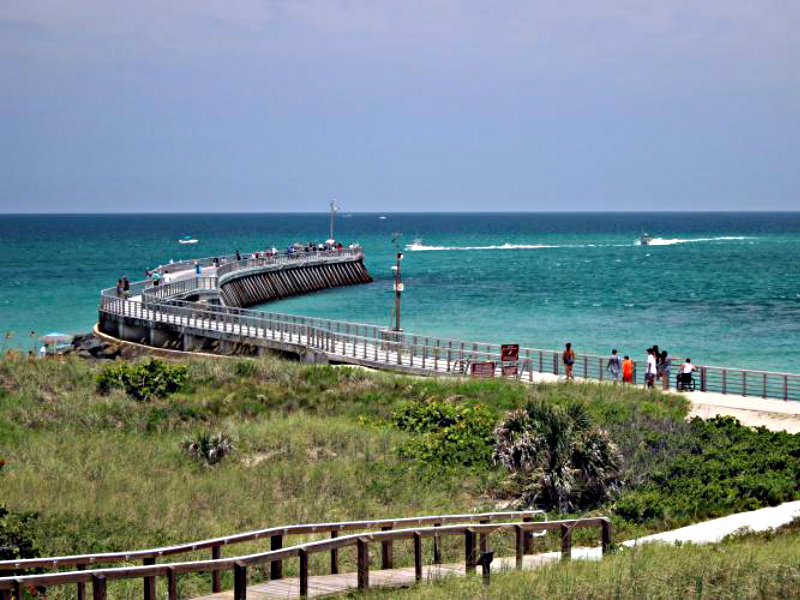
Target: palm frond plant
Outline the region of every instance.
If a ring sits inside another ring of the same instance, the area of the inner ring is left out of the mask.
[[[605,431],[595,426],[584,406],[576,402],[561,406],[549,404],[539,400],[533,400],[524,407],[508,414],[494,431],[496,441],[492,461],[508,470],[511,488],[524,504],[564,512],[592,506],[602,501],[618,489],[623,462],[621,453]]]

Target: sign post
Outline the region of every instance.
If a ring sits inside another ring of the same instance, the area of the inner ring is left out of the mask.
[[[501,372],[503,377],[517,377],[519,374],[518,364],[519,354],[519,344],[505,344],[501,346]]]

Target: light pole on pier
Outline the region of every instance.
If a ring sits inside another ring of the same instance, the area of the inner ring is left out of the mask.
[[[394,275],[395,309],[395,324],[394,331],[401,332],[401,295],[403,291],[403,287],[400,264],[404,254],[400,250],[399,240],[400,240],[400,233],[395,233],[393,236],[393,240],[396,252],[396,263],[392,267]]]
[[[330,203],[330,240],[336,239],[334,237],[334,227],[335,215],[339,208],[336,204],[335,197]]]

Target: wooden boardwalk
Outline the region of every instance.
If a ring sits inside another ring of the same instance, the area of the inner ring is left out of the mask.
[[[247,600],[274,600],[300,597],[300,580],[296,577],[288,577],[247,586],[246,596]],[[320,597],[338,594],[357,588],[357,572],[343,574],[311,576],[309,580],[308,597]],[[370,588],[399,588],[410,587],[417,584],[414,566],[382,570],[371,570],[369,574]],[[465,563],[451,563],[447,564],[424,566],[421,583],[446,577],[465,577]],[[526,555],[523,560],[522,570],[531,570],[547,563],[557,561],[561,555],[560,551],[532,555]],[[491,566],[492,573],[515,570],[515,557],[502,557],[494,560]],[[591,548],[575,547],[572,551],[572,557],[598,559],[602,556],[600,548]],[[200,597],[193,600],[234,600],[234,590],[225,591]],[[476,573],[481,577],[481,567],[478,565]]]

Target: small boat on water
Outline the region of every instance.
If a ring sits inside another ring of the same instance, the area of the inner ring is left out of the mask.
[[[640,245],[645,246],[647,246],[651,244],[652,238],[650,235],[646,233],[642,233],[640,237]]]
[[[179,245],[180,244],[186,245],[191,244],[197,244],[199,240],[194,238],[188,235],[178,240]]]

